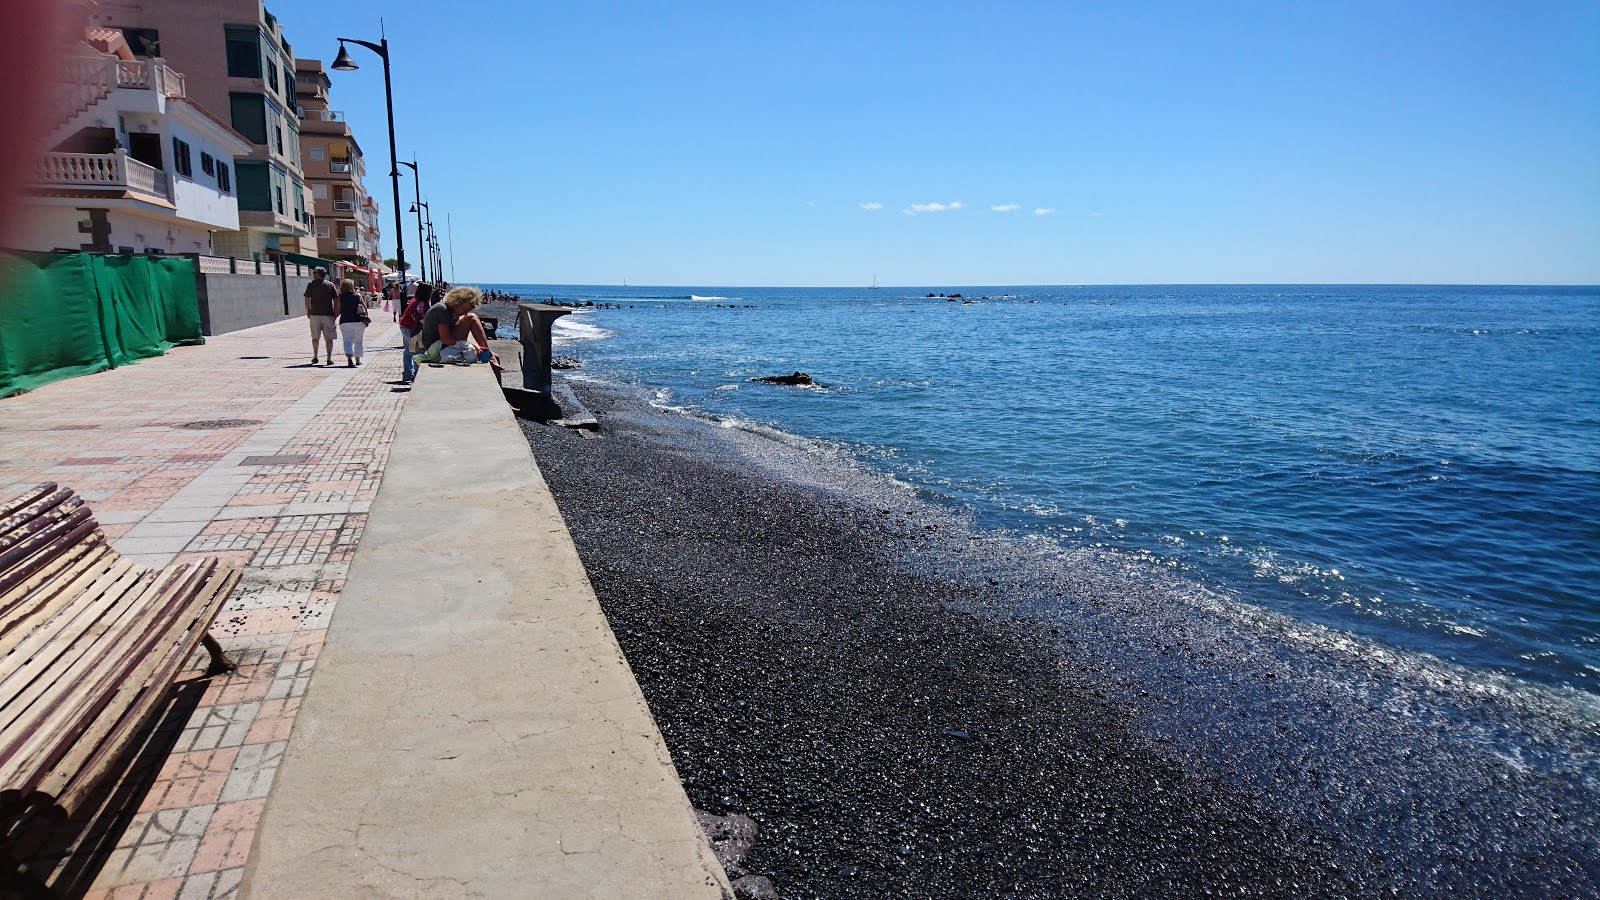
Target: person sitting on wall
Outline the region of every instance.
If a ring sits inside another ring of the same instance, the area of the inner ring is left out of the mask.
[[[481,320],[475,311],[482,301],[482,292],[475,288],[464,286],[450,290],[440,302],[433,305],[424,317],[417,340],[419,349],[417,359],[422,362],[455,362],[470,364],[486,351],[497,378],[501,371],[500,360],[488,347],[488,340]]]

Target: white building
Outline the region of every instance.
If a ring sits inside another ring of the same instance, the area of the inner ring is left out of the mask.
[[[84,250],[103,253],[211,253],[213,232],[236,232],[240,226],[234,159],[255,149],[251,142],[187,97],[184,79],[158,58],[135,59],[119,30],[92,29],[76,54],[65,59],[56,75],[61,120],[49,139],[51,150],[38,159],[27,209],[4,238],[6,247],[31,250]]]

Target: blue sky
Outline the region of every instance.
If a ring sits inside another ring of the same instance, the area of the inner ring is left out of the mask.
[[[450,212],[460,281],[719,285],[928,285],[1108,283],[1600,283],[1600,5],[1593,2],[1284,3],[824,2],[779,5],[724,2],[538,4],[275,0],[297,54],[331,62],[339,35],[375,40],[382,15],[393,47],[400,156],[418,155],[438,230]],[[334,73],[333,106],[346,111],[368,157],[368,187],[385,205],[385,247],[392,246],[381,64],[357,47],[358,73]]]

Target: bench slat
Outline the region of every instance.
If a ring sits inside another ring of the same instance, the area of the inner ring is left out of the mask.
[[[86,510],[79,509],[70,516],[54,520],[42,519],[30,524],[31,531],[11,548],[0,553],[0,591],[8,591],[77,543],[87,540],[104,540],[98,525]]]
[[[36,572],[9,592],[0,595],[0,658],[0,678],[5,670],[3,659],[43,623],[47,623],[81,591],[88,587],[84,579],[96,577],[117,563],[119,558],[104,542],[98,540],[80,544]]]
[[[13,519],[19,520],[32,517],[26,512],[28,508],[49,498],[56,498],[48,505],[53,505],[76,495],[70,489],[62,489],[55,481],[39,485],[5,501],[0,507],[0,535],[3,535],[14,527]]]
[[[187,629],[178,645],[147,678],[149,687],[103,739],[94,743],[94,754],[76,765],[58,764],[54,775],[40,783],[38,790],[55,796],[57,804],[74,811],[109,769],[115,764],[128,743],[136,736],[151,716],[162,708],[170,695],[166,688],[175,681],[205,634],[208,626],[230,597],[243,573],[230,568],[211,573],[202,593],[199,606],[181,616],[174,626]]]
[[[154,581],[155,573],[127,559],[118,559],[81,593],[68,595],[66,609],[21,639],[13,652],[0,659],[0,705],[0,725],[8,724],[7,714],[17,714],[24,697],[24,692],[39,674],[52,666],[62,666],[62,661],[93,646],[93,633],[85,642],[85,634],[124,597],[134,589],[140,580]]]
[[[0,551],[6,551],[35,531],[42,525],[70,516],[82,511],[87,515],[80,498],[68,490],[60,490],[40,498],[0,520]]]
[[[113,607],[102,607],[109,615],[98,615],[84,633],[90,640],[74,640],[75,658],[65,667],[58,662],[48,670],[48,682],[43,679],[31,684],[20,693],[27,704],[20,719],[4,727],[5,740],[0,742],[0,789],[13,790],[15,773],[21,775],[23,789],[29,789],[50,763],[43,760],[53,745],[77,739],[85,710],[94,708],[106,693],[105,680],[108,676],[104,649],[119,649],[124,660],[135,655],[143,643],[139,631],[164,610],[163,597],[168,597],[182,573],[157,572],[155,578],[142,582],[132,597],[125,597]],[[52,701],[46,694],[59,685],[64,689]],[[0,686],[0,697],[9,694]]]

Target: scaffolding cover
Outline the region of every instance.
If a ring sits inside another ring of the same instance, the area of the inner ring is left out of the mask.
[[[174,345],[202,343],[194,260],[178,257],[108,256],[86,253],[17,253],[0,253],[0,398],[27,391],[54,381],[124,365],[161,354]]]

